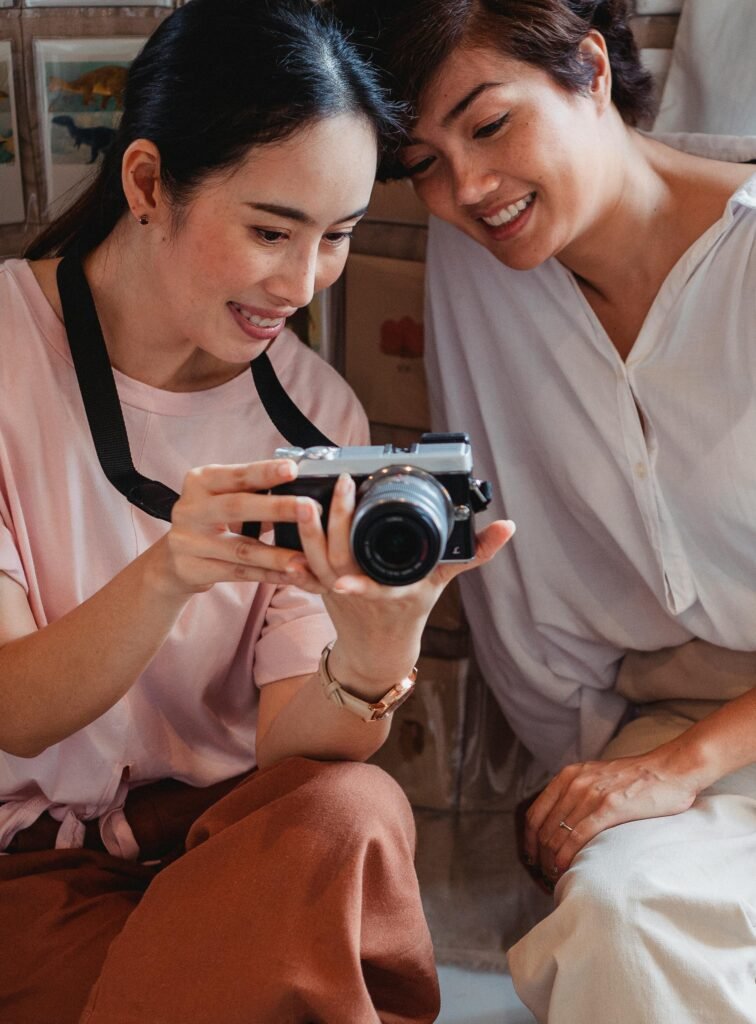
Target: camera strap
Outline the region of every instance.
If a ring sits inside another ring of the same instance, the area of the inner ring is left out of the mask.
[[[134,466],[119,397],[94,301],[80,260],[70,255],[62,259],[57,270],[57,281],[68,340],[86,414],[98,459],[108,480],[129,502],[155,518],[170,521],[172,508],[180,496],[166,484],[146,478]],[[280,434],[292,445],[304,448],[317,445],[335,445],[298,409],[281,384],[266,352],[250,363],[254,383],[263,406]],[[255,536],[260,524],[244,524],[243,533]]]

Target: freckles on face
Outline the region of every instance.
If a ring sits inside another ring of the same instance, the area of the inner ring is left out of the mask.
[[[579,233],[593,179],[592,168],[598,157],[593,106],[586,97],[566,91],[540,69],[489,50],[473,49],[452,53],[423,95],[413,135],[416,141],[404,151],[405,166],[420,168],[412,178],[417,194],[432,213],[453,224],[491,251],[499,260],[520,270],[533,267],[559,252]]]

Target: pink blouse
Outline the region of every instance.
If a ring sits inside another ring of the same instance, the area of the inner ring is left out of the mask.
[[[225,582],[191,599],[158,653],[126,695],[96,721],[30,760],[0,752],[0,851],[46,810],[61,823],[58,847],[81,846],[85,821],[98,818],[105,847],[116,855],[134,859],[140,854],[122,811],[128,787],[170,777],[201,788],[253,768],[258,700],[256,687],[316,670],[320,649],[335,633],[320,599],[292,587]],[[27,262],[15,260],[0,266],[0,569],[23,585],[39,629],[81,604],[167,531],[169,525],[134,508],[108,482],[98,462],[83,409],[64,328],[43,295]],[[180,491],[185,473],[192,467],[213,463],[239,463],[268,458],[284,442],[260,404],[250,372],[203,392],[165,392],[115,372],[134,463],[143,474]],[[367,420],[353,393],[336,372],[287,330],[274,342],[269,355],[284,386],[302,411],[340,445],[368,443]]]

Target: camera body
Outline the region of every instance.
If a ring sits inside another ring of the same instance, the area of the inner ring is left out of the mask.
[[[471,445],[466,433],[425,433],[418,443],[405,448],[393,446],[282,448],[275,451],[275,458],[290,458],[299,464],[298,479],[274,488],[271,493],[304,495],[317,501],[323,508],[322,523],[326,529],[334,486],[340,474],[347,473],[355,480],[357,491],[350,540],[355,560],[366,574],[386,585],[407,585],[427,575],[440,562],[466,562],[475,557],[474,514],[486,508],[491,500],[490,485],[473,477]],[[302,549],[296,524],[276,523],[275,545],[292,549]]]

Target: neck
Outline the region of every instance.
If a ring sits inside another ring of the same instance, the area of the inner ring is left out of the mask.
[[[105,241],[85,258],[84,265],[97,310],[111,365],[126,376],[162,390],[175,391],[196,391],[215,387],[237,376],[248,367],[224,363],[196,346],[176,328],[171,317],[171,304],[168,283],[163,289],[154,252],[141,227],[124,218]],[[166,246],[165,239],[153,244]]]
[[[588,287],[606,298],[632,287],[640,288],[658,286],[676,259],[677,240],[668,229],[675,216],[674,184],[660,152],[664,147],[621,125],[610,145],[611,159],[598,183],[597,196],[585,230],[559,254],[558,259]]]

